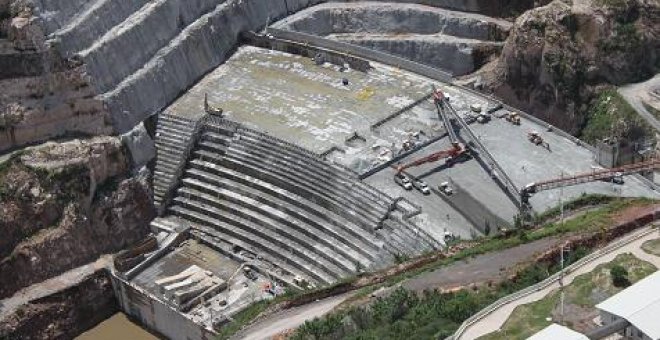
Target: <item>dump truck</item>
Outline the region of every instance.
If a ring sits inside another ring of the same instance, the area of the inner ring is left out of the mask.
[[[505,117],[507,121],[511,122],[514,125],[520,125],[521,121],[520,119],[520,115],[516,112],[508,112]]]

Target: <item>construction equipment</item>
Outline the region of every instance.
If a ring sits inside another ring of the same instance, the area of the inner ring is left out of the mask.
[[[450,141],[452,145],[451,149],[442,150],[429,155],[406,164],[397,166],[397,174],[399,174],[406,169],[428,163],[438,161],[442,159],[447,159],[447,162],[451,162],[466,152],[466,148],[459,142],[450,119],[446,116],[444,105],[449,105],[446,97],[443,92],[434,88],[433,94],[434,102],[437,108],[438,114],[443,121]]]
[[[451,149],[444,150],[437,152],[433,153],[429,155],[406,164],[397,166],[396,169],[398,174],[399,174],[406,169],[424,164],[438,161],[442,159],[448,159],[447,163],[450,162],[463,154],[467,150],[459,143],[454,143]]]
[[[593,171],[570,176],[564,176],[544,181],[531,183],[527,185],[520,190],[521,210],[521,215],[524,220],[528,220],[531,210],[531,206],[529,200],[533,194],[543,191],[597,181],[611,181],[618,184],[623,184],[623,176],[660,169],[660,159],[652,159],[647,161],[628,165],[620,167]]]
[[[540,145],[543,144],[544,140],[543,139],[537,131],[532,131],[528,132],[528,140],[534,144],[536,145]]]
[[[208,102],[208,97],[207,93],[205,93],[204,100],[204,109],[206,113],[211,115],[222,116],[223,112],[223,108],[211,106]]]
[[[505,116],[505,119],[510,122],[514,125],[520,125],[521,123],[520,115],[516,112],[507,112]]]

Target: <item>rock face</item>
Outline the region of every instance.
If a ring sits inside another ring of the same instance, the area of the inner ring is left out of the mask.
[[[269,18],[273,20],[322,0],[198,0],[192,1],[174,0],[140,1],[108,0],[91,1],[77,0],[33,0],[34,12],[52,44],[66,57],[78,56],[86,65],[87,74],[91,77],[96,97],[105,103],[111,113],[111,119],[115,133],[125,133],[149,116],[163,108],[204,74],[224,61],[234,50],[240,31],[259,29]]]
[[[20,1],[14,1],[9,12],[0,9],[0,152],[8,149],[44,141],[51,138],[83,134],[99,135],[111,132],[109,122],[101,101],[94,99],[95,92],[89,83],[81,63],[61,58],[56,51],[46,44],[43,31],[28,6],[20,6]],[[2,20],[2,16],[10,17]]]
[[[110,280],[104,270],[100,270],[85,278],[80,284],[40,299],[35,300],[24,306],[0,322],[0,338],[7,339],[23,339],[27,340],[54,339],[70,339],[76,336],[117,312],[118,308]]]
[[[329,3],[315,6],[297,13],[275,24],[276,27],[322,36],[357,44],[396,55],[425,64],[445,69],[455,75],[463,75],[469,73],[482,66],[491,55],[499,51],[510,27],[510,22],[476,14],[459,12],[427,6],[412,4],[402,4],[370,2],[358,3]]]
[[[74,141],[61,144],[49,143],[25,154],[5,165],[0,178],[0,229],[4,231],[0,243],[0,298],[4,298],[24,287],[94,260],[101,254],[116,252],[141,239],[149,232],[148,223],[155,216],[147,176],[143,174],[132,178],[126,178],[128,157],[119,139],[111,137],[100,137],[85,141]]]
[[[603,85],[618,85],[637,81],[652,76],[658,69],[660,42],[660,2],[645,0],[555,0],[551,4],[529,11],[518,18],[498,60],[486,66],[479,74],[485,87],[512,104],[570,132],[577,133],[584,124],[589,104]]]

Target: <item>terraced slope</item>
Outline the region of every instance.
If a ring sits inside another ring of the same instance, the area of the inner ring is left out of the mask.
[[[349,170],[323,160],[318,155],[294,145],[230,121],[206,117],[173,199],[162,219],[154,223],[182,223],[193,226],[193,234],[228,256],[256,263],[260,267],[290,284],[296,276],[316,285],[331,283],[364,269],[380,267],[393,261],[395,256],[419,254],[423,251],[440,247],[440,243],[424,233],[401,217],[394,200],[361,181]],[[156,195],[164,195],[157,187],[172,180],[166,168],[177,149],[164,141],[189,135],[189,122],[166,116],[160,121],[157,168],[162,170],[155,173]]]
[[[115,132],[126,132],[149,115],[162,109],[204,74],[224,61],[233,52],[240,31],[259,29],[266,24],[267,20],[279,18],[322,0],[136,0],[132,1],[116,0],[37,0],[35,4],[35,12],[50,41],[62,55],[83,60],[99,99],[103,99],[110,112]]]
[[[461,12],[422,5],[366,1],[346,3],[338,2],[321,4],[301,11],[275,24],[276,27],[308,33],[357,44],[398,55],[416,61],[448,70],[457,75],[469,73],[482,65],[490,55],[499,51],[511,26],[509,22],[477,14]]]

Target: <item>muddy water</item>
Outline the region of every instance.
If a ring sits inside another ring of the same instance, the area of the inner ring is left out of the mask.
[[[75,338],[77,340],[115,340],[119,339],[142,340],[155,340],[159,338],[157,337],[142,328],[128,319],[124,313],[118,313],[104,321],[92,329]]]

